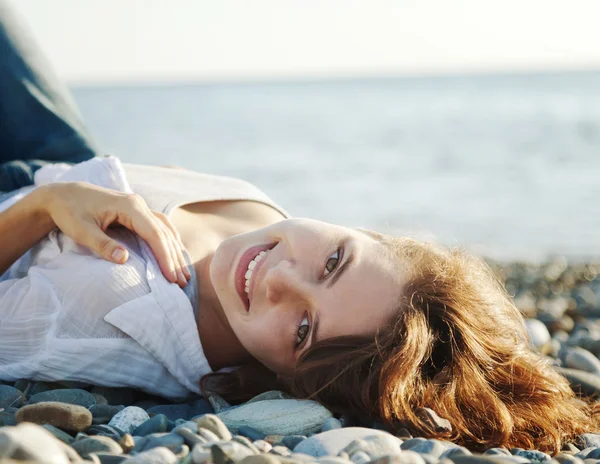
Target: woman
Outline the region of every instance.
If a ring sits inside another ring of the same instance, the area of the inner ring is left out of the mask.
[[[191,392],[213,391],[236,403],[268,389],[281,389],[303,398],[316,399],[334,411],[350,414],[360,420],[379,419],[392,428],[407,427],[416,434],[449,439],[476,449],[500,445],[558,451],[563,443],[599,427],[589,405],[575,398],[566,380],[528,349],[522,317],[489,269],[479,260],[461,252],[414,241],[302,219],[289,219],[282,209],[254,187],[242,181],[175,169],[121,164],[116,158],[94,158],[96,151],[64,89],[50,75],[0,4],[1,115],[0,138],[4,197],[0,198],[0,276],[0,378],[69,379],[108,385],[130,385],[177,399]],[[436,428],[422,408],[429,408],[451,421],[452,428]],[[56,161],[81,162],[75,166],[43,164]]]

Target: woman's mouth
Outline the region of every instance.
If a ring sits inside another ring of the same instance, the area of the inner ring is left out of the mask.
[[[276,244],[269,244],[267,245],[260,245],[252,247],[243,253],[238,263],[235,273],[235,288],[243,303],[246,311],[249,311],[250,303],[252,298],[255,281],[253,278],[257,273],[266,255]]]

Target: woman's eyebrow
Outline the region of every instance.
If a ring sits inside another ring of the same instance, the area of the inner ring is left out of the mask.
[[[340,267],[335,274],[327,283],[327,288],[331,288],[339,279],[346,270],[349,269],[354,260],[355,256],[355,252],[354,247],[350,255]]]

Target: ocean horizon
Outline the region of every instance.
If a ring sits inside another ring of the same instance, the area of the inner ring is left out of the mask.
[[[129,163],[179,166],[198,171],[243,178],[255,184],[293,215],[438,241],[501,260],[543,260],[559,254],[575,260],[600,257],[600,111],[600,70],[534,73],[391,77],[344,79],[289,80],[75,86],[71,88],[90,131],[102,153],[110,153]]]

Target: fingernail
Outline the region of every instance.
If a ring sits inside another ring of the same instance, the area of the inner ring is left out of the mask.
[[[117,261],[121,261],[124,256],[125,252],[124,250],[120,248],[116,248],[113,252],[111,256],[113,260]]]

